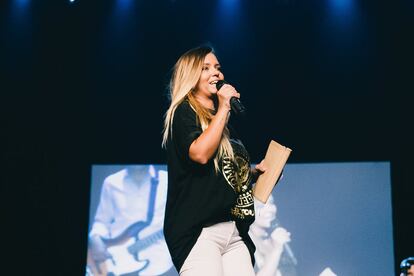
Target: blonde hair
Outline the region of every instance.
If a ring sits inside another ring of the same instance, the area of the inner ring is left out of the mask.
[[[213,117],[213,116],[210,110],[197,101],[194,95],[195,89],[200,78],[205,57],[210,53],[214,53],[213,49],[210,47],[201,46],[190,50],[183,54],[175,64],[169,87],[171,103],[165,115],[162,146],[166,147],[169,137],[172,137],[172,128],[175,111],[178,105],[187,99],[190,105],[194,110],[197,115],[197,119],[200,124],[203,131],[208,127]],[[229,131],[226,125],[223,131],[220,143],[216,154],[214,158],[214,162],[216,173],[219,169],[219,160],[226,157],[234,161],[234,155],[229,136]]]

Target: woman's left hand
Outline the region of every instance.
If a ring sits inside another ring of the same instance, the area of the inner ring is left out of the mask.
[[[265,166],[264,158],[260,163],[255,166],[254,172],[253,172],[255,176],[255,180],[262,174],[268,169],[266,165]],[[284,171],[283,169],[280,175],[275,184],[276,185],[283,177],[283,171]]]
[[[257,180],[259,176],[259,175],[263,174],[266,170],[267,169],[264,163],[264,161],[263,159],[260,163],[255,166],[255,168],[251,168],[251,170],[253,177],[253,182],[254,184]]]
[[[260,163],[255,166],[256,171],[259,175],[264,173],[267,169],[267,168],[264,162],[264,158]]]

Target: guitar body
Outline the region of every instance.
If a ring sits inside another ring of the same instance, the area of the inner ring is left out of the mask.
[[[121,275],[131,273],[138,273],[135,275],[140,275],[139,272],[145,269],[149,264],[149,260],[144,260],[136,259],[133,255],[128,252],[128,246],[134,245],[134,238],[128,240],[124,244],[114,245],[107,248],[108,252],[112,255],[112,259],[108,259],[103,262],[90,267],[92,271],[94,276],[105,276],[109,273],[116,275]],[[89,259],[93,262],[92,258]],[[88,260],[88,265],[90,263]]]
[[[131,225],[118,236],[110,238],[102,238],[108,252],[112,257],[104,261],[98,263],[93,260],[92,253],[88,248],[87,272],[87,276],[110,276],[114,275],[121,276],[125,275],[144,276],[151,276],[160,275],[168,271],[172,266],[172,262],[164,237],[161,224],[156,224],[160,230],[153,232],[156,227],[152,224],[155,211],[155,198],[159,181],[158,173],[154,171],[154,176],[151,177],[151,187],[148,206],[147,217],[146,221],[139,221]],[[162,213],[164,210],[164,205],[159,207]],[[162,195],[165,195],[166,190]]]
[[[140,240],[134,237],[130,237],[125,239],[118,239],[116,244],[114,240],[106,240],[107,248],[108,252],[111,254],[112,258],[100,263],[94,262],[90,250],[88,250],[88,258],[87,265],[92,275],[97,276],[118,275],[122,275],[132,273],[135,275],[150,275],[152,276],[161,274],[168,270],[171,266],[171,260],[164,240],[162,231],[158,231]]]

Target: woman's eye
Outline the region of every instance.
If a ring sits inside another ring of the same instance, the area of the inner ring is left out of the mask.
[[[206,65],[205,67],[202,67],[203,72],[204,70],[208,70],[209,69]]]

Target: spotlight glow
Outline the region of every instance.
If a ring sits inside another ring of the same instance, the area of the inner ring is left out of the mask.
[[[16,1],[15,2],[16,6],[21,7],[19,8],[24,8],[28,6],[30,1],[28,0],[18,0]]]
[[[353,5],[353,1],[351,0],[335,0],[331,2],[331,3],[333,7],[334,8],[338,9],[347,10],[351,9]]]
[[[357,19],[358,15],[358,9],[355,0],[329,0],[329,6],[330,16],[332,20],[333,23],[338,26],[349,28],[354,24]]]
[[[330,9],[338,15],[347,15],[352,14],[355,8],[355,4],[353,0],[331,0],[330,3]]]

